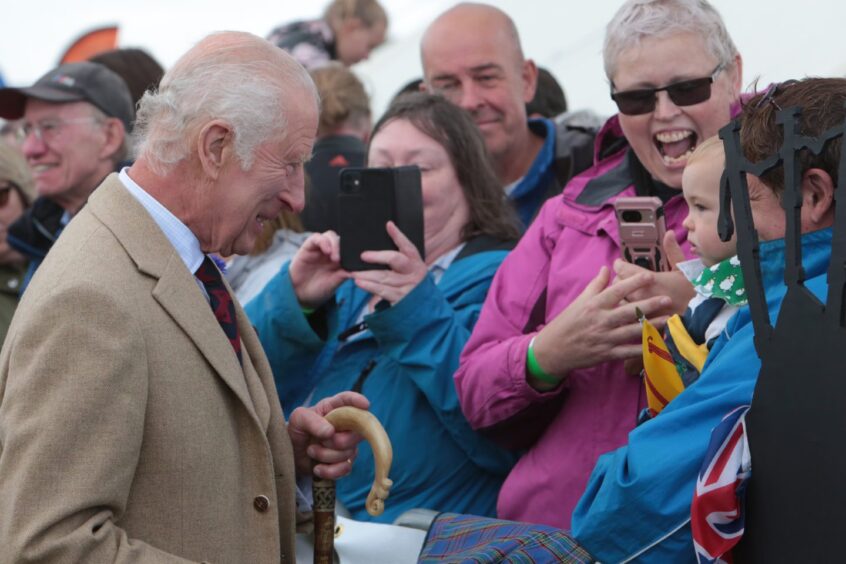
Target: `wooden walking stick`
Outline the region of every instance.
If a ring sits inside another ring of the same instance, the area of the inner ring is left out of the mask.
[[[375,472],[374,481],[366,501],[366,511],[373,516],[379,516],[384,511],[384,501],[388,496],[392,481],[387,477],[392,461],[392,448],[386,432],[376,417],[368,411],[348,406],[344,406],[333,410],[325,417],[337,431],[353,431],[361,435],[371,445],[375,462]],[[335,484],[333,480],[322,479],[315,476],[313,482],[313,508],[315,533],[314,546],[314,564],[332,564],[335,528]]]

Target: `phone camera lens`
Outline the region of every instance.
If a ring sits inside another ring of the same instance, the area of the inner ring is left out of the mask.
[[[623,221],[631,223],[637,223],[642,221],[642,215],[640,211],[636,210],[624,210],[622,213],[622,217]]]
[[[638,257],[634,262],[634,264],[644,269],[653,270],[652,262],[649,258],[645,257]]]

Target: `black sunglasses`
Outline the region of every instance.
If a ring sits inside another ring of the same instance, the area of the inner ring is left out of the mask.
[[[709,99],[711,95],[711,85],[717,76],[725,67],[725,63],[720,63],[709,76],[677,82],[660,88],[637,89],[619,92],[613,92],[613,82],[611,97],[616,103],[620,113],[627,115],[639,115],[649,113],[655,110],[658,91],[666,91],[672,102],[678,106],[687,106],[701,103]]]

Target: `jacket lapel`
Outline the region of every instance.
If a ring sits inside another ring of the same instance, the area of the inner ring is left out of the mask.
[[[253,405],[245,383],[243,371],[228,341],[195,279],[185,266],[173,247],[147,212],[123,186],[116,174],[109,176],[91,197],[88,206],[91,211],[116,237],[136,264],[140,272],[158,280],[151,292],[154,298],[193,342],[215,371],[245,406],[253,418],[258,422]]]

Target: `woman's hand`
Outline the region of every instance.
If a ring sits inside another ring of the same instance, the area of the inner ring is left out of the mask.
[[[421,282],[428,272],[427,268],[414,244],[403,234],[393,222],[389,221],[386,227],[391,238],[398,247],[398,251],[389,250],[377,251],[364,251],[361,256],[362,260],[370,263],[387,265],[390,270],[373,270],[356,272],[352,274],[354,280],[357,286],[367,292],[387,301],[393,305],[397,303]]]
[[[667,308],[671,302],[667,296],[650,297],[631,303],[624,303],[623,298],[654,283],[655,273],[646,271],[609,286],[609,269],[603,266],[599,273],[573,302],[536,335],[533,348],[538,363],[545,372],[563,379],[573,369],[593,366],[608,361],[635,357],[643,353],[640,341],[642,329],[636,315],[637,307],[654,323],[661,325],[667,320],[663,317],[652,319],[657,313]]]
[[[654,296],[667,296],[672,300],[667,309],[659,312],[663,314],[683,313],[691,299],[695,296],[695,291],[692,285],[682,273],[677,269],[676,264],[685,260],[683,252],[677,242],[673,231],[667,231],[664,238],[663,246],[672,270],[667,272],[651,273],[655,276],[653,283],[643,287],[638,287],[630,294],[625,296],[626,300],[630,302],[641,300]],[[649,271],[640,267],[618,259],[614,263],[613,268],[619,280],[625,280]]]
[[[340,244],[338,235],[332,231],[312,235],[308,238],[293,257],[289,269],[289,273],[297,300],[302,307],[311,308],[318,308],[334,295],[336,288],[351,275],[340,267]]]
[[[314,406],[308,408],[300,407],[293,411],[288,421],[287,428],[293,447],[296,471],[298,475],[303,476],[313,474],[321,478],[336,480],[348,474],[357,453],[357,444],[362,440],[358,434],[350,432],[336,432],[333,426],[325,419],[325,415],[336,408],[348,405],[363,409],[369,409],[369,401],[363,395],[353,392],[342,392],[331,397],[323,399]]]

